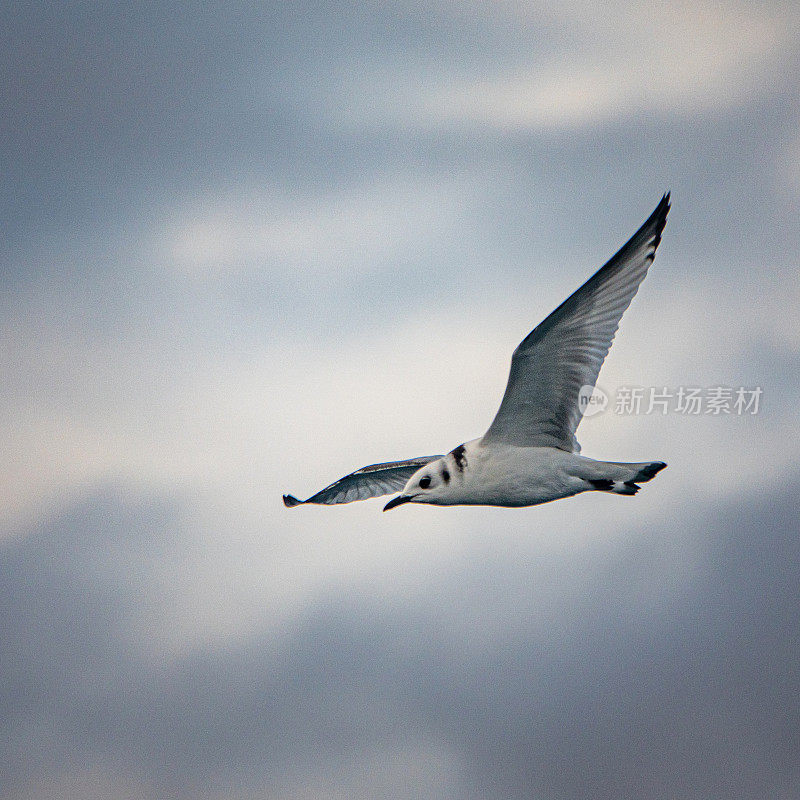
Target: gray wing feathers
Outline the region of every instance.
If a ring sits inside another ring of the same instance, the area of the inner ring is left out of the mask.
[[[302,502],[291,495],[283,495],[283,501],[288,508],[303,504],[339,504],[362,500],[393,493],[402,490],[410,477],[421,467],[443,456],[437,455],[414,458],[402,461],[374,464],[362,468],[341,478]]]
[[[500,409],[483,439],[501,441],[521,446],[549,446],[572,452],[580,450],[575,434],[582,415],[578,400],[581,387],[595,385],[601,366],[611,346],[622,315],[632,301],[654,258],[670,206],[668,192],[649,218],[627,243],[591,278],[556,309],[523,340],[513,355],[508,383]]]

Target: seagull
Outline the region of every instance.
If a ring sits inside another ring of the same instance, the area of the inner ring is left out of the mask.
[[[597,461],[581,455],[575,433],[583,415],[582,399],[592,395],[601,366],[609,351],[622,316],[630,304],[653,261],[670,208],[670,194],[666,193],[645,223],[613,257],[545,319],[517,346],[511,361],[510,373],[501,406],[484,436],[457,446],[450,453],[369,465],[345,476],[303,501],[289,494],[282,497],[287,508],[307,504],[335,505],[401,492],[384,506],[384,512],[407,503],[442,505],[481,505],[507,507],[527,507],[592,491],[632,496],[667,465],[661,461],[634,463]]]

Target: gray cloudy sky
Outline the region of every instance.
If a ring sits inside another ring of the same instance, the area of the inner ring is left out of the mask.
[[[800,202],[800,16],[795,3],[486,3],[436,1],[227,5],[11,4],[0,13],[0,144],[1,204],[0,567],[0,793],[3,798],[314,800],[373,798],[752,800],[800,798],[800,543],[796,446],[800,384],[800,290],[797,278]],[[406,508],[382,516],[379,502],[285,511],[281,491],[305,494],[364,463],[450,449],[485,430],[500,399],[512,349],[527,332],[629,237],[669,187],[674,204],[656,264],[626,317],[599,384],[613,399],[621,387],[763,387],[758,415],[600,414],[585,420],[578,432],[586,454],[618,460],[664,459],[671,467],[633,500],[594,494],[528,510]]]

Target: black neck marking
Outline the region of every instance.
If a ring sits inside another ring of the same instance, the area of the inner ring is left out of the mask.
[[[460,472],[463,472],[467,464],[467,460],[465,450],[465,445],[463,443],[451,451],[455,465]]]

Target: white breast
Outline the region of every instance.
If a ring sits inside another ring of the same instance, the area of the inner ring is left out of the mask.
[[[535,505],[575,494],[585,488],[583,482],[570,475],[568,468],[569,461],[581,457],[553,448],[515,447],[500,443],[485,444],[480,438],[455,448],[445,459],[452,473],[449,487],[442,504],[517,506]]]

